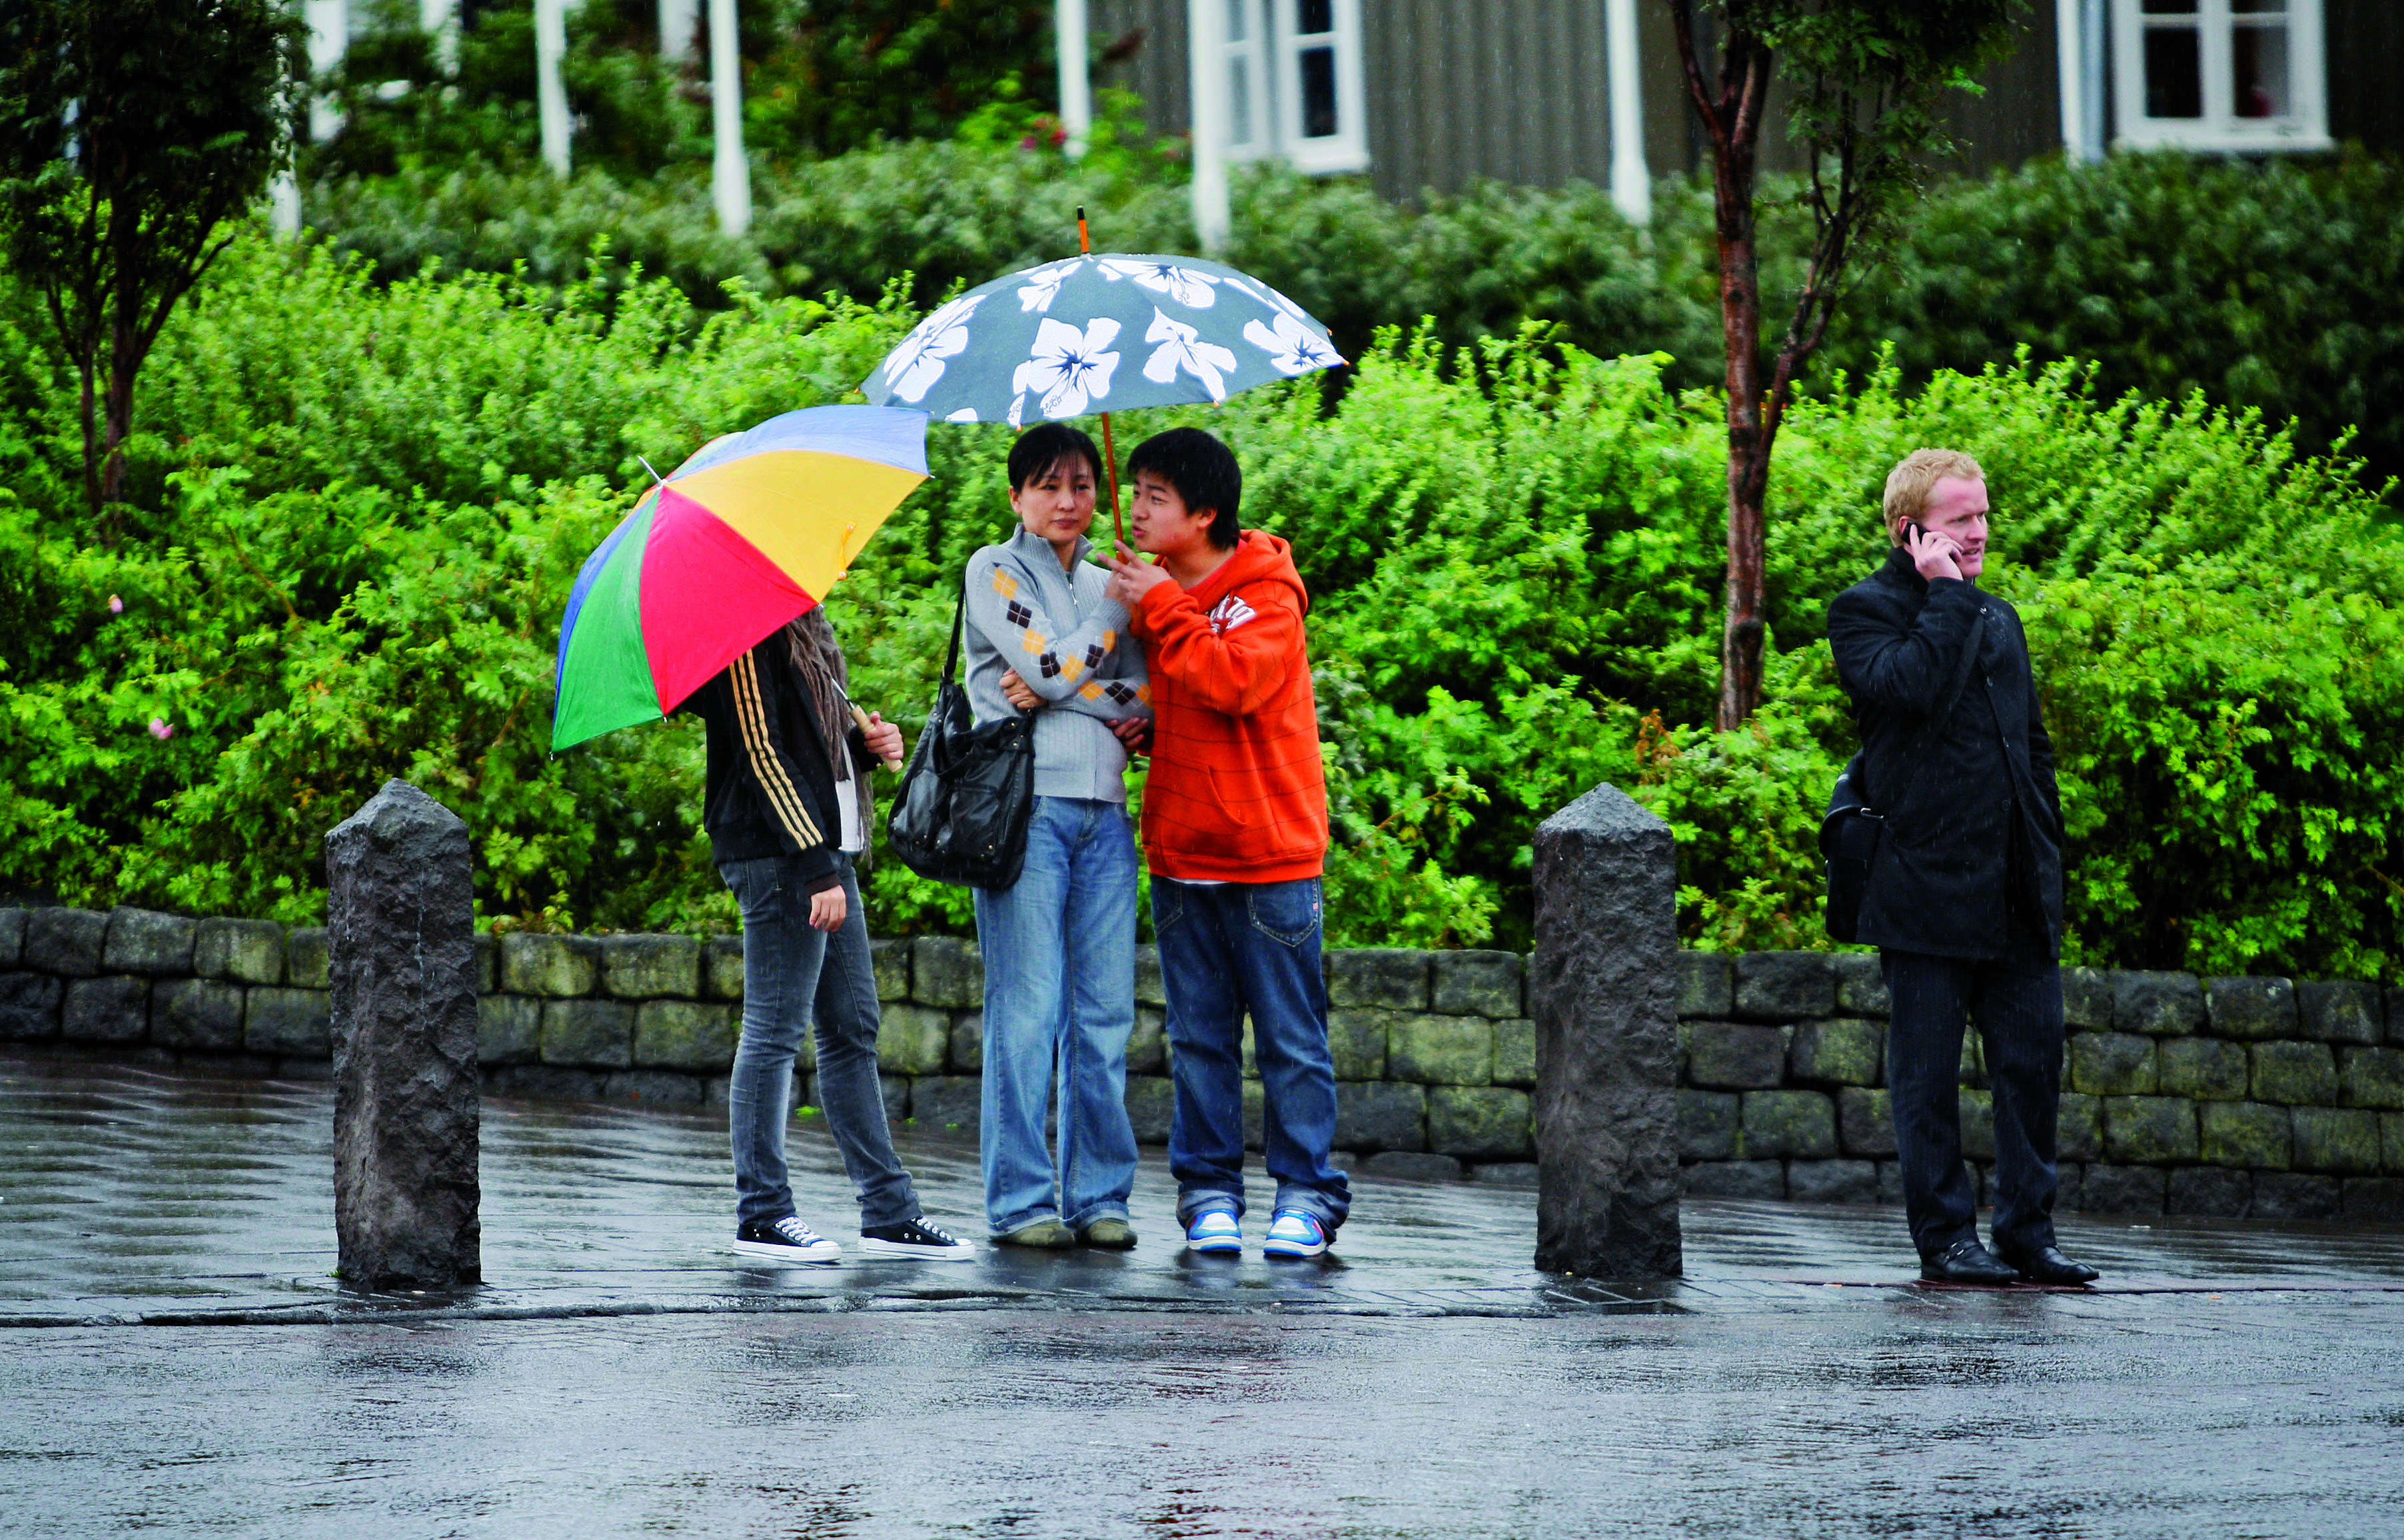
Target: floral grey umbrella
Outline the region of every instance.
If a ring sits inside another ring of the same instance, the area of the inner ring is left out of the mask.
[[[871,404],[914,407],[949,423],[1005,422],[1013,426],[1100,412],[1115,526],[1120,507],[1109,415],[1136,408],[1223,401],[1234,392],[1342,364],[1322,325],[1270,286],[1223,264],[1181,256],[1087,254],[1013,273],[961,295],[928,316],[885,359],[861,387]]]
[[[1222,264],[1179,256],[1088,254],[1026,270],[966,292],[931,313],[893,350],[861,387],[871,404],[915,407],[946,422],[1026,423],[1146,407],[1223,401],[1237,391],[1342,364],[1321,324],[1266,284]]]

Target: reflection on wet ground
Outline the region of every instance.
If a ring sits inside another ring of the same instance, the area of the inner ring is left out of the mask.
[[[1368,1183],[1328,1265],[1190,1267],[1169,1244],[1171,1187],[1155,1160],[1139,1175],[1135,1255],[989,1256],[972,1265],[749,1269],[721,1249],[732,1204],[720,1128],[707,1119],[488,1103],[483,1159],[486,1289],[432,1311],[369,1302],[328,1325],[330,1098],[323,1088],[189,1081],[84,1067],[63,1075],[0,1067],[0,1320],[50,1325],[0,1330],[0,1532],[548,1536],[651,1531],[720,1535],[1580,1536],[1609,1533],[2379,1536],[2404,1529],[2404,1234],[2299,1227],[2071,1224],[2065,1243],[2111,1269],[2109,1294],[1914,1290],[1896,1213],[1698,1201],[1685,1211],[1689,1278],[1661,1290],[1565,1287],[1529,1269],[1533,1194],[1460,1184]],[[904,1151],[936,1215],[974,1228],[974,1148],[914,1138]],[[794,1138],[804,1212],[830,1230],[848,1200],[822,1134]]]
[[[1133,1206],[1143,1242],[1134,1254],[985,1252],[974,1264],[936,1267],[848,1256],[841,1268],[779,1269],[750,1264],[727,1251],[734,1198],[722,1118],[494,1101],[485,1105],[482,1160],[485,1287],[452,1300],[353,1300],[337,1290],[332,1271],[329,1088],[177,1078],[126,1069],[0,1067],[0,1322],[203,1324],[426,1309],[490,1315],[1015,1305],[1077,1309],[1339,1311],[1355,1313],[1520,1315],[1715,1308],[1813,1299],[1826,1283],[1908,1288],[1910,1255],[1893,1210],[1696,1201],[1686,1207],[1687,1278],[1672,1286],[1614,1287],[1551,1278],[1532,1270],[1533,1192],[1464,1183],[1361,1182],[1356,1214],[1331,1256],[1305,1265],[1187,1257],[1174,1244],[1174,1187],[1156,1151],[1141,1166]],[[2065,1222],[2065,1243],[2106,1269],[2107,1289],[2404,1288],[2404,1234],[2392,1230],[2116,1223],[2084,1216]],[[930,1213],[964,1234],[980,1231],[976,1149],[958,1138],[904,1136],[900,1142]],[[790,1142],[803,1214],[839,1238],[855,1205],[824,1131],[802,1125]]]

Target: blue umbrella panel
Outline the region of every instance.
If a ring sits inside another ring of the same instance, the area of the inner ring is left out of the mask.
[[[915,407],[946,422],[1027,423],[1157,406],[1220,402],[1239,391],[1342,364],[1324,326],[1282,294],[1237,270],[1207,260],[1172,256],[1089,254],[1023,271],[966,292],[926,317],[861,385],[871,404]]]

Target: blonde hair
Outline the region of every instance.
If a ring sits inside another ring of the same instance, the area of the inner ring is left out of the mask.
[[[1962,451],[1940,449],[1921,449],[1913,451],[1895,465],[1887,478],[1883,497],[1883,519],[1892,543],[1902,545],[1901,526],[1905,520],[1921,519],[1936,481],[1948,477],[1983,482],[1985,474],[1976,459]]]

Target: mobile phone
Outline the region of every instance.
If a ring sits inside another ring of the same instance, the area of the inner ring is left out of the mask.
[[[1931,537],[1931,533],[1916,520],[1906,520],[1907,538],[1915,534],[1923,542]]]

